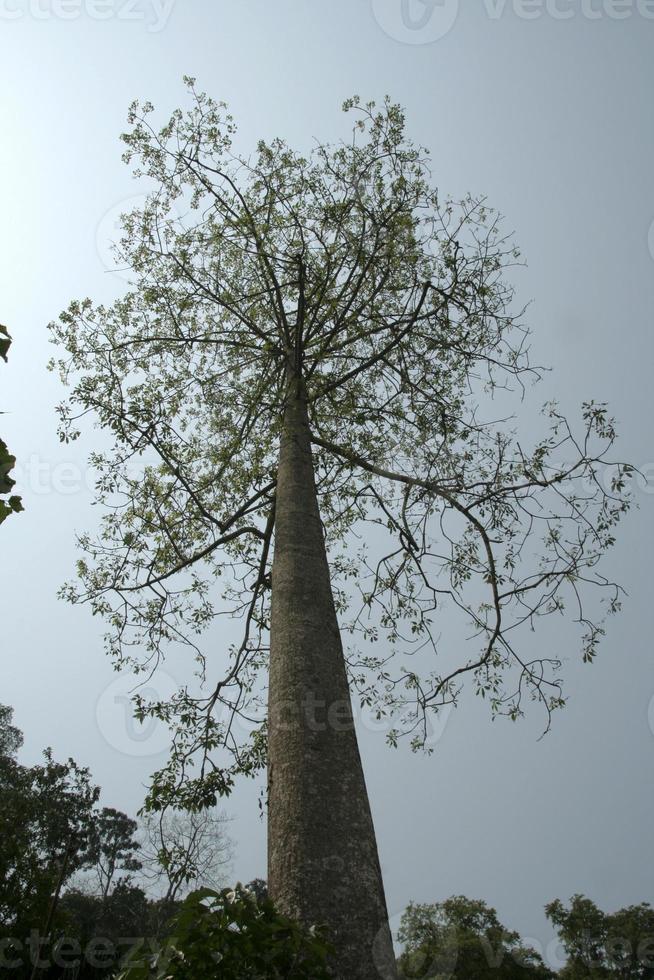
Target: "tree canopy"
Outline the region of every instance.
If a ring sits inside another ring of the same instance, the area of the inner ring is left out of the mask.
[[[298,153],[280,139],[259,142],[251,155],[236,151],[236,127],[225,106],[198,92],[189,78],[190,107],[157,127],[150,102],[131,106],[125,158],[152,190],[145,206],[126,215],[116,261],[132,272],[128,292],[109,306],[76,300],[50,329],[60,351],[53,363],[71,392],[60,408],[62,439],[76,438],[87,416],[105,430],[110,445],[90,455],[97,472],[97,498],[107,508],[101,531],[80,537],[79,582],[62,590],[72,602],[86,602],[108,622],[107,649],[117,663],[148,671],[176,646],[193,653],[199,682],[185,684],[169,702],[136,701],[138,713],[163,718],[173,727],[172,760],[154,777],[149,806],[201,806],[230,791],[237,773],[253,773],[266,762],[265,688],[278,447],[289,376],[300,385],[307,404],[319,499],[339,617],[346,636],[349,678],[361,701],[388,718],[388,741],[407,736],[415,749],[428,746],[429,716],[459,699],[466,677],[495,711],[517,718],[532,698],[549,714],[564,703],[558,649],[534,653],[529,631],[543,617],[566,613],[578,625],[583,659],[594,659],[605,615],[620,608],[620,591],[599,564],[628,505],[629,466],[611,461],[616,429],[605,404],[585,401],[578,424],[569,422],[551,401],[544,408],[543,432],[530,447],[505,405],[540,374],[529,362],[527,331],[508,276],[521,257],[484,198],[447,199],[433,185],[427,151],[407,139],[401,107],[349,99],[343,108],[355,120],[350,138],[331,146],[317,141],[309,154]],[[225,615],[243,621],[242,639],[217,658],[204,634]],[[439,612],[458,610],[470,643],[439,637]]]
[[[469,899],[463,896],[454,896],[440,903],[426,904],[410,904],[403,915],[397,937],[404,946],[399,962],[401,978],[474,978],[478,980],[501,978],[505,980],[547,980],[555,975],[544,964],[541,956],[534,950],[523,944],[517,932],[509,930],[500,923],[495,910],[482,901]]]
[[[110,807],[105,807],[95,815],[91,833],[90,850],[90,859],[93,864],[101,896],[106,897],[120,872],[138,872],[142,866],[137,853],[141,846],[135,836],[138,828],[137,822],[122,812]]]
[[[568,906],[558,899],[545,906],[546,914],[556,928],[568,959],[560,974],[563,980],[602,980],[606,978],[623,978],[627,980],[651,980],[654,976],[654,908],[648,903],[629,906],[607,914],[590,899],[580,894],[572,895]]]

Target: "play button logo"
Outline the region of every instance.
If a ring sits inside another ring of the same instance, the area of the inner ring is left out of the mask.
[[[372,0],[373,13],[382,30],[393,39],[406,44],[428,44],[443,38],[453,27],[459,13],[459,0]]]

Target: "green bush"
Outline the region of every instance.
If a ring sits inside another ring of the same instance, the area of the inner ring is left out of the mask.
[[[238,884],[234,890],[226,889],[220,892],[204,889],[194,892],[186,898],[174,919],[171,936],[155,954],[143,948],[134,952],[116,980],[232,980],[246,978],[250,980],[328,980],[327,959],[331,949],[318,930],[313,927],[307,931],[294,921],[280,914],[268,898],[258,902],[253,893]]]

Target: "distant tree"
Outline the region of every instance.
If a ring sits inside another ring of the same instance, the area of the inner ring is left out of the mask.
[[[602,980],[609,977],[618,980],[651,980],[654,976],[654,909],[646,903],[621,909],[611,914],[605,913],[591,900],[580,894],[574,894],[567,907],[558,899],[545,906],[547,916],[557,929],[559,937],[569,959],[559,975],[566,980]]]
[[[606,958],[607,964],[613,975],[620,980],[654,980],[654,908],[648,903],[643,903],[627,907],[606,916]]]
[[[10,454],[7,445],[0,438],[0,524],[12,513],[24,510],[20,496],[10,494],[16,482],[9,475],[14,466],[16,461],[14,456]],[[0,324],[0,355],[6,363],[11,339],[6,327]]]
[[[76,871],[88,864],[94,805],[100,790],[91,783],[89,770],[79,766],[71,758],[65,763],[56,762],[48,748],[44,753],[44,763],[27,768],[16,761],[15,754],[22,741],[21,733],[11,725],[11,709],[4,707],[0,714],[0,744],[6,749],[0,757],[0,925],[6,932],[42,927],[47,920],[50,908],[63,887]]]
[[[14,709],[8,706],[0,705],[0,761],[4,764],[9,760],[14,758],[16,754],[23,744],[23,735],[21,731],[12,724]]]
[[[225,884],[226,875],[232,859],[233,845],[225,830],[230,820],[225,814],[205,810],[198,812],[165,811],[158,814],[149,814],[144,818],[141,848],[142,874],[152,882],[164,882],[163,899],[168,902],[175,901],[185,895],[191,885],[198,887],[219,888]]]
[[[518,933],[507,929],[500,923],[495,910],[482,901],[471,900],[462,896],[455,896],[441,903],[409,905],[402,917],[397,939],[405,946],[398,963],[401,978],[460,978],[464,980],[545,980],[554,976],[537,952],[523,944]]]
[[[91,838],[90,857],[97,877],[101,896],[106,898],[119,872],[136,872],[143,866],[136,855],[141,846],[135,836],[138,829],[137,822],[122,812],[112,808],[103,807],[100,812],[95,814]]]
[[[569,960],[560,974],[568,980],[582,980],[582,978],[602,978],[607,976],[605,957],[605,944],[607,932],[606,914],[591,900],[580,894],[574,894],[568,908],[558,899],[545,906],[546,915],[557,929],[559,937]]]

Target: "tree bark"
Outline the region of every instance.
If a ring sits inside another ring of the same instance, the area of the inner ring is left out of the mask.
[[[336,951],[332,967],[338,980],[394,980],[397,976],[373,825],[357,743],[341,639],[334,604],[316,490],[306,403],[300,381],[292,383],[285,410],[277,485],[273,573],[269,700],[268,882],[270,894],[282,911],[306,924],[324,924]]]

